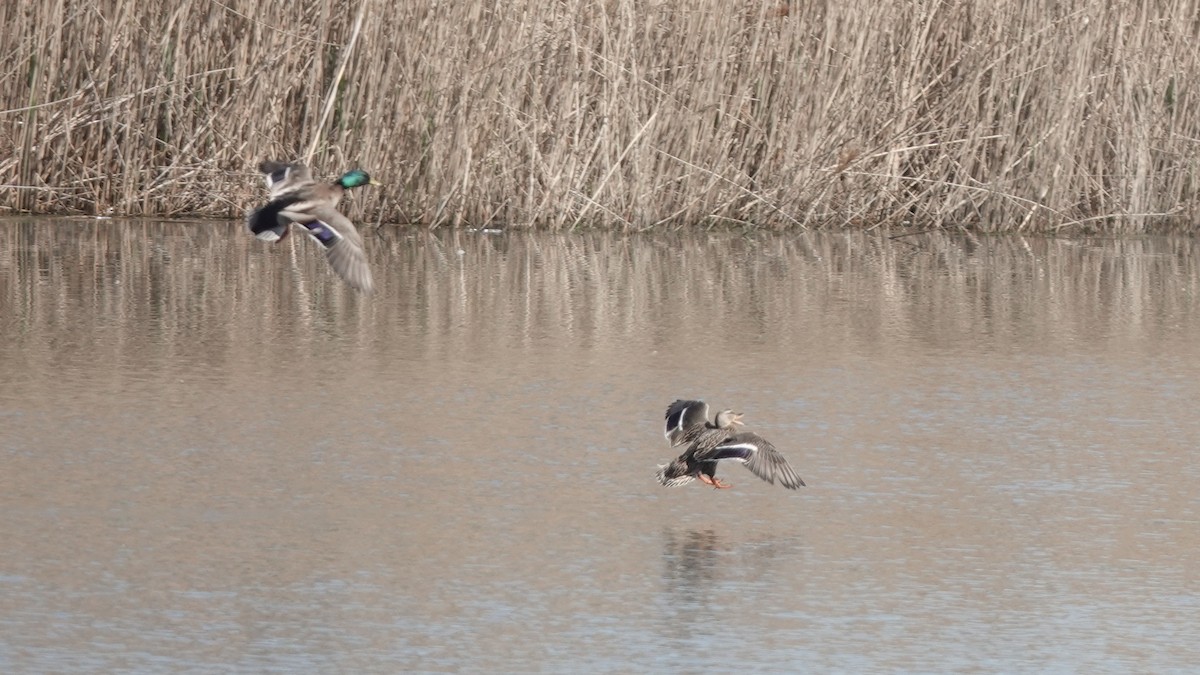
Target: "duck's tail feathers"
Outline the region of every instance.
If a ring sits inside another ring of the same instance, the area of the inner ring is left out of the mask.
[[[287,235],[290,220],[280,217],[280,213],[290,202],[284,199],[273,201],[251,212],[247,218],[247,226],[250,231],[257,239],[269,242],[281,241]]]
[[[280,226],[259,232],[254,236],[259,240],[269,242],[277,242],[282,240],[286,235],[288,231],[288,226]]]
[[[668,487],[676,487],[685,485],[693,481],[694,477],[686,474],[680,473],[678,467],[674,462],[670,464],[660,465],[656,474],[656,478],[661,485]]]

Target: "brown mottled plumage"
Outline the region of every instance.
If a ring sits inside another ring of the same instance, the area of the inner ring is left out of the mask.
[[[688,449],[669,464],[660,466],[656,476],[663,486],[681,486],[697,479],[718,489],[732,487],[714,477],[718,463],[723,460],[739,461],[760,478],[772,484],[778,479],[785,488],[794,489],[806,485],[771,443],[751,432],[737,431],[735,427],[741,424],[742,414],[727,410],[720,411],[712,422],[708,422],[708,406],[701,400],[677,400],[667,408],[664,434],[673,447],[688,443]]]

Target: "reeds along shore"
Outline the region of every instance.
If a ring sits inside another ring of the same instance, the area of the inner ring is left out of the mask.
[[[326,176],[363,165],[389,186],[353,196],[352,210],[367,222],[561,229],[601,225],[639,230],[688,226],[821,227],[966,227],[986,231],[1136,232],[1161,228],[1192,228],[1197,219],[1197,158],[1200,148],[1200,2],[1162,0],[978,2],[715,0],[577,0],[494,3],[444,2],[213,0],[16,0],[0,7],[0,212],[238,216],[263,193],[253,167],[264,157],[306,158]]]

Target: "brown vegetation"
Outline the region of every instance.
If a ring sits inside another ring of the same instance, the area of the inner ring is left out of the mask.
[[[328,175],[361,164],[390,186],[355,198],[369,220],[500,227],[612,225],[632,229],[730,223],[774,228],[897,225],[968,227],[987,231],[1094,230],[1129,232],[1194,222],[1195,161],[1200,145],[1200,3],[1170,0],[982,3],[879,0],[836,3],[765,0],[572,0],[511,3],[235,0],[0,2],[0,208],[14,211],[238,216],[263,193],[253,166],[263,157],[305,158]]]

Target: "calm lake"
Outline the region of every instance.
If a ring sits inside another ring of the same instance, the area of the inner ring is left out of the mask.
[[[361,298],[333,275],[312,242],[298,236],[274,246],[255,241],[237,223],[0,220],[0,672],[193,672],[1156,672],[1189,670],[1200,662],[1200,248],[1193,238],[1080,239],[854,234],[512,234],[383,230],[366,234],[377,292]],[[794,492],[766,484],[739,466],[721,468],[732,490],[660,487],[653,472],[677,453],[662,436],[663,410],[681,396],[744,412],[747,426],[773,442],[810,486]]]

